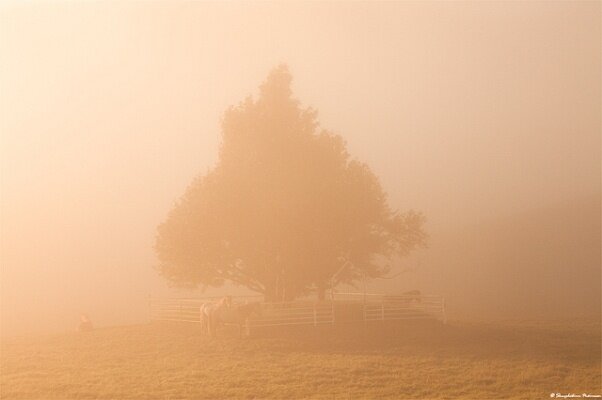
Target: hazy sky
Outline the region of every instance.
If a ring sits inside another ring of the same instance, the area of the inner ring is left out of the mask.
[[[432,230],[600,193],[601,117],[601,2],[413,2],[250,3],[154,2],[122,3],[10,4],[0,7],[0,65],[2,320],[5,328],[18,320],[30,330],[34,314],[46,324],[69,321],[81,311],[95,310],[100,319],[129,320],[125,302],[142,305],[147,294],[160,292],[164,286],[152,269],[155,230],[192,178],[212,166],[217,156],[222,111],[255,92],[271,68],[285,61],[294,75],[294,92],[303,104],[317,108],[322,125],[346,138],[350,154],[368,163],[379,177],[394,207],[424,210]]]

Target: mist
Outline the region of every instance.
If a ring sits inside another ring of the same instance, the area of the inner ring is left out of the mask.
[[[284,61],[292,72],[295,98],[318,110],[321,126],[343,136],[351,156],[367,163],[379,178],[393,208],[421,210],[426,216],[429,247],[399,261],[396,270],[408,270],[391,280],[374,280],[369,290],[393,292],[414,289],[445,295],[451,315],[484,318],[544,318],[600,315],[601,84],[600,2],[348,3],[101,3],[9,4],[0,7],[1,255],[1,327],[3,335],[74,330],[81,313],[88,313],[98,327],[148,322],[148,296],[200,296],[203,291],[172,289],[158,274],[153,246],[158,226],[193,179],[216,163],[220,141],[220,122],[225,110],[257,92],[258,85],[272,68]],[[203,293],[241,293],[241,288],[227,287]]]

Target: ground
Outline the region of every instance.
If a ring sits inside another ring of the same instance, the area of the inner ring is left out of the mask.
[[[233,331],[221,330],[221,337],[214,339],[201,336],[195,324],[160,323],[100,329],[87,333],[3,339],[1,350],[0,399],[264,399],[328,398],[375,399],[384,398],[407,399],[461,398],[466,399],[550,399],[551,393],[602,394],[600,320],[535,323],[474,323],[451,321],[446,326],[434,321],[366,326],[362,324],[344,326],[335,331],[325,328],[317,330],[300,328],[275,332],[260,332],[254,337],[240,340]]]

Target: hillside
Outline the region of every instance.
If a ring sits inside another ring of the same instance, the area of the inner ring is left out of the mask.
[[[292,332],[273,332],[271,336],[239,340],[230,332],[223,332],[217,340],[200,336],[197,325],[153,324],[102,329],[86,334],[71,334],[11,339],[2,341],[1,399],[169,399],[358,398],[467,398],[472,399],[549,398],[551,392],[600,394],[600,323],[574,320],[562,323],[495,325],[454,322],[444,325],[436,323],[408,323],[368,328],[353,325],[340,332],[296,329]]]

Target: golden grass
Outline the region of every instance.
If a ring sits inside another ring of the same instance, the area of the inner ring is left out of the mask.
[[[549,398],[551,392],[602,394],[600,328],[599,322],[579,322],[548,324],[485,324],[454,322],[444,325],[427,321],[370,326],[350,325],[336,329],[298,329],[266,332],[260,337],[239,340],[233,332],[222,331],[222,338],[212,339],[201,336],[196,325],[158,324],[100,329],[90,333],[7,339],[2,342],[0,393],[2,399],[239,399],[288,398],[368,399],[387,398],[404,399],[465,398],[474,399]]]

